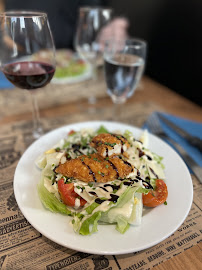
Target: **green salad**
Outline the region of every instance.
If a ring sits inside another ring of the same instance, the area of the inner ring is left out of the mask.
[[[41,155],[36,161],[37,166],[41,169],[41,178],[38,185],[38,193],[41,201],[47,210],[69,216],[71,217],[71,225],[76,233],[83,235],[89,235],[96,232],[101,224],[114,224],[117,231],[124,234],[130,226],[135,227],[141,225],[143,206],[143,196],[155,191],[156,187],[156,179],[165,179],[164,170],[164,166],[162,163],[162,158],[148,149],[148,136],[147,131],[144,131],[140,138],[136,139],[132,133],[127,130],[122,133],[119,131],[110,132],[102,126],[96,130],[86,128],[78,131],[70,131],[66,138],[62,139],[54,146]],[[100,141],[92,146],[92,140],[97,137]],[[108,137],[108,141],[103,140]],[[115,174],[113,179],[111,174]],[[65,168],[63,172],[61,168]],[[83,176],[87,174],[86,178]]]
[[[86,71],[87,67],[86,63],[83,60],[79,59],[71,59],[68,64],[69,65],[63,66],[57,66],[56,69],[54,76],[55,78],[59,78],[59,79],[67,77],[74,77],[82,74]]]

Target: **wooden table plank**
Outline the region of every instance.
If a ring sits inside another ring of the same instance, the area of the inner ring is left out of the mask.
[[[202,122],[202,108],[167,88],[148,78],[144,77],[142,81],[141,86],[135,93],[126,103],[124,106],[125,110],[129,106],[134,109],[139,104],[145,104],[145,109],[149,103],[155,104],[157,108],[164,112],[169,113],[192,120]],[[56,104],[55,106],[49,105],[51,106],[42,107],[43,102],[39,100],[40,106],[40,111],[41,117],[46,118],[50,118],[54,117],[75,114],[81,114],[89,109],[89,105],[86,99],[83,98],[78,100],[68,102],[68,98],[65,103]],[[105,93],[106,89],[102,76],[99,82],[99,92],[101,88],[104,94],[98,98],[95,107],[98,111],[98,114],[100,109],[110,109],[113,105],[111,100]],[[32,115],[30,111],[26,108],[26,114],[23,110],[23,113],[18,113],[18,109],[16,104],[16,113],[6,116],[0,119],[0,124],[12,123],[12,122],[31,119]],[[75,88],[75,92],[81,87],[79,83],[79,85],[70,86]],[[91,85],[88,87],[95,87],[95,85]]]
[[[168,113],[172,113],[172,114],[192,120],[198,121],[202,122],[202,108],[189,100],[166,87],[154,81],[147,77],[145,77],[143,83],[143,88],[141,93],[141,91],[137,91],[134,96],[134,99],[136,99],[136,102],[142,102],[143,100],[153,102],[162,106],[164,111]]]
[[[159,265],[154,267],[155,270],[173,270],[171,269],[179,270],[183,270],[187,269],[194,270],[198,270],[202,269],[202,251],[199,245],[196,245],[180,254],[174,257]]]

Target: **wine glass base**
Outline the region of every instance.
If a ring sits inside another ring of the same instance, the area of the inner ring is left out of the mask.
[[[126,102],[127,98],[123,97],[118,97],[114,95],[111,95],[112,100],[114,104],[124,104]]]
[[[97,100],[96,97],[92,97],[94,96],[88,98],[88,103],[92,105],[96,104]]]
[[[41,137],[44,133],[43,129],[44,128],[40,127],[39,128],[35,130],[32,132],[34,140],[35,139],[37,139]]]

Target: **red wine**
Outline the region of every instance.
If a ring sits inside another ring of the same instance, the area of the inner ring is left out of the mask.
[[[11,83],[20,88],[24,89],[31,90],[43,87],[47,84],[49,83],[53,76],[55,71],[55,68],[49,64],[39,62],[31,61],[29,62],[17,62],[5,65],[2,70],[6,77]]]

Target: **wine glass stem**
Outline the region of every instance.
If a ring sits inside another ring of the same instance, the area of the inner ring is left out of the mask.
[[[97,80],[97,73],[96,58],[95,60],[91,62],[92,72],[92,81],[95,83]],[[96,104],[96,97],[93,93],[92,96],[91,95],[88,99],[89,104],[93,105]]]
[[[92,78],[95,83],[97,80],[97,71],[96,60],[94,60],[92,64]]]
[[[124,103],[118,103],[114,102],[113,105],[113,117],[114,121],[118,121],[117,122],[122,120],[123,112],[123,107]]]
[[[32,107],[33,123],[33,135],[35,139],[39,138],[43,133],[43,130],[40,122],[40,118],[38,106],[37,99],[35,93],[33,91],[29,91],[30,93],[32,103]]]

